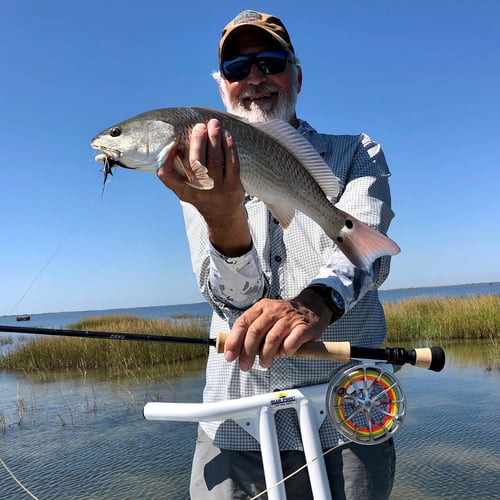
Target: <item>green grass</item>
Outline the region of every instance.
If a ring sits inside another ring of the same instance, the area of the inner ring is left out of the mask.
[[[416,340],[486,339],[497,342],[500,328],[500,295],[487,295],[483,296],[442,298],[419,298],[383,304],[388,327],[387,343]]]

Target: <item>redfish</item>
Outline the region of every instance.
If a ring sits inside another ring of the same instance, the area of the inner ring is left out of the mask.
[[[208,175],[206,167],[200,163],[188,164],[182,153],[187,150],[191,131],[195,124],[208,122],[212,118],[218,119],[222,127],[232,135],[238,150],[241,182],[247,194],[263,201],[274,216],[285,229],[290,225],[297,210],[305,214],[317,223],[354,265],[366,270],[378,257],[400,253],[398,245],[385,235],[337,208],[329,199],[337,197],[339,190],[338,179],[309,142],[289,124],[279,120],[251,123],[228,113],[200,107],[178,107],[153,110],[128,119],[103,131],[92,139],[91,146],[101,152],[95,159],[103,164],[106,177],[115,166],[144,171],[156,172],[164,163],[173,147],[177,148],[175,167],[185,175],[187,184],[198,189],[213,189],[214,181]]]

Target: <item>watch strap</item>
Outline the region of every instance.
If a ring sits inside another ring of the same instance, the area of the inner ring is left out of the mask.
[[[324,284],[319,283],[310,285],[305,289],[311,289],[320,294],[324,301],[327,306],[332,312],[332,318],[329,324],[331,324],[340,318],[345,312],[345,304],[341,294],[334,289]]]

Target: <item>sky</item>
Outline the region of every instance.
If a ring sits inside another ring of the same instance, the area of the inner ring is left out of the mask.
[[[105,128],[144,111],[169,106],[202,106],[223,109],[211,72],[217,69],[217,46],[222,27],[240,11],[250,8],[278,15],[287,26],[303,70],[304,81],[297,108],[299,115],[322,133],[345,134],[367,133],[382,145],[390,168],[393,209],[397,214],[388,233],[403,249],[392,261],[391,275],[381,288],[386,289],[500,281],[500,170],[498,150],[500,145],[500,2],[496,0],[389,0],[241,1],[193,0],[189,2],[93,0],[83,2],[4,0],[0,20],[1,71],[0,82],[0,138],[2,149],[0,168],[0,315],[89,310],[202,302],[193,273],[178,199],[152,174],[117,169],[103,191],[102,165],[96,164],[89,139]]]

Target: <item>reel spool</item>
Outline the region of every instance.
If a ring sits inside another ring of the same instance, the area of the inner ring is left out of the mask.
[[[397,430],[404,420],[406,405],[404,392],[398,380],[385,368],[393,365],[360,364],[337,373],[328,386],[326,397],[326,409],[331,421],[343,436],[356,443],[367,445],[378,444],[390,438]]]

